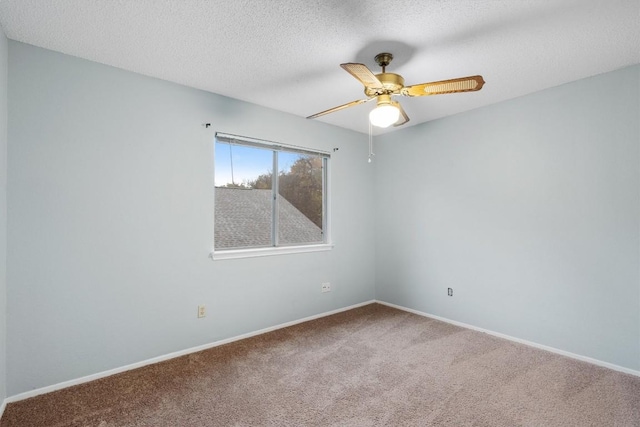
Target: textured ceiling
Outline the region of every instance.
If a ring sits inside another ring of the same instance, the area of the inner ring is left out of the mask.
[[[304,117],[364,97],[361,84],[338,66],[344,62],[363,62],[375,72],[380,72],[372,57],[385,50],[396,56],[387,71],[403,74],[407,85],[478,74],[483,75],[487,83],[480,92],[399,99],[412,120],[405,127],[497,102],[640,62],[640,0],[367,0],[117,0],[1,0],[0,23],[10,39],[232,97]],[[364,133],[368,132],[368,111],[375,106],[371,102],[315,119]]]

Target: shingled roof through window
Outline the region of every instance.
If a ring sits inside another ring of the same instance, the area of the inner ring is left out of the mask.
[[[222,249],[256,247],[271,246],[271,222],[272,210],[271,206],[272,190],[245,189],[216,187],[215,192],[215,249]],[[323,239],[322,230],[317,226],[283,197],[278,195],[279,217],[279,244],[284,245],[289,245],[315,243],[321,243]]]

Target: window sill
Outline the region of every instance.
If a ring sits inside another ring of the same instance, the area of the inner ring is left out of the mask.
[[[328,251],[333,248],[333,244],[318,244],[316,245],[284,247],[273,247],[249,249],[224,250],[211,252],[210,257],[213,261],[228,259],[235,259],[290,254]]]

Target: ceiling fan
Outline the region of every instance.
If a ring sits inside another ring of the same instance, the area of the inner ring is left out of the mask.
[[[352,75],[364,85],[364,92],[367,98],[350,102],[312,115],[306,118],[312,119],[377,99],[377,107],[370,112],[369,118],[372,125],[385,128],[391,125],[399,126],[408,122],[409,118],[399,102],[393,100],[392,96],[402,95],[411,97],[442,94],[476,91],[480,90],[486,81],[479,75],[426,83],[409,86],[404,86],[404,78],[397,74],[386,72],[386,68],[394,57],[391,53],[381,53],[375,56],[375,61],[382,69],[382,73],[374,74],[366,65],[359,63],[346,63],[339,65]]]

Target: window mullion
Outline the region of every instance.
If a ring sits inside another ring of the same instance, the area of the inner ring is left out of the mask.
[[[327,183],[328,169],[327,171],[328,163],[327,158],[322,158],[322,239],[323,243],[327,243],[328,237],[328,232],[327,228],[328,224],[328,216],[327,214],[328,210],[327,187],[328,181]]]
[[[279,186],[278,171],[278,152],[274,150],[273,153],[272,180],[272,228],[271,232],[272,242],[271,242],[273,247],[277,247],[279,243],[278,240],[278,224],[279,220],[278,203]]]

